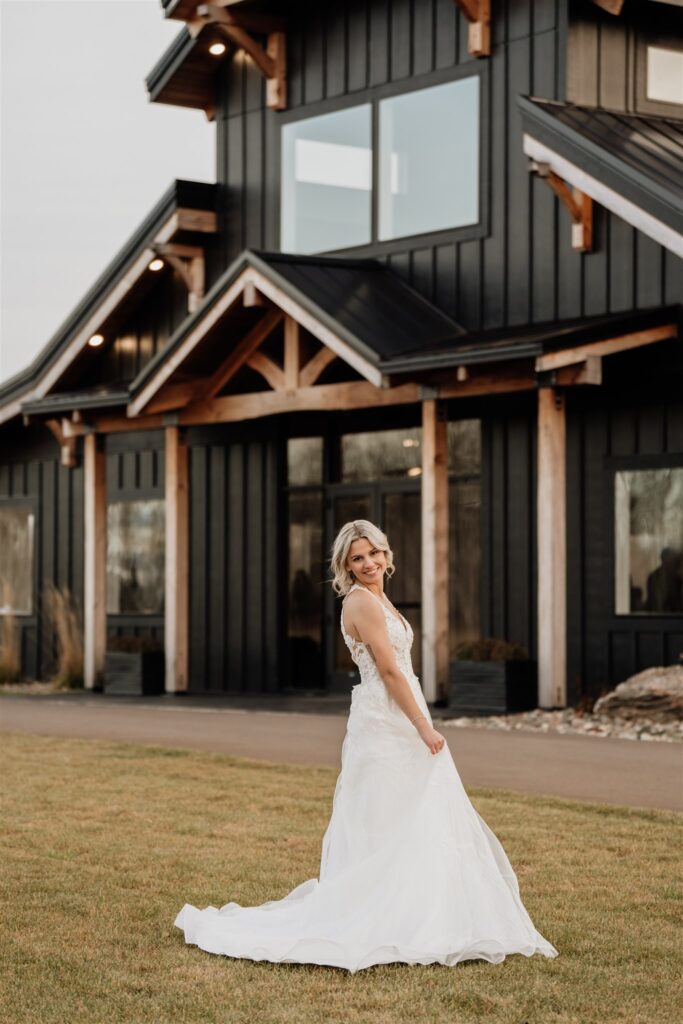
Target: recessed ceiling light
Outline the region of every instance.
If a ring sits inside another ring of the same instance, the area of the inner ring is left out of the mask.
[[[93,347],[98,347],[102,345],[104,341],[104,336],[101,334],[95,334],[90,337],[88,344]]]
[[[159,258],[155,258],[149,263],[148,269],[155,272],[160,270],[164,267],[164,263],[163,259]]]
[[[407,471],[407,475],[412,477],[416,477],[422,475],[422,471],[421,467],[410,467]]]
[[[216,42],[211,44],[209,48],[209,53],[214,56],[220,56],[224,54],[226,50],[226,45],[220,42]]]
[[[402,446],[405,448],[413,448],[419,446],[419,440],[410,438],[406,438],[402,440]]]

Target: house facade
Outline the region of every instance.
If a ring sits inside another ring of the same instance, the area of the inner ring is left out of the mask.
[[[51,671],[55,643],[42,596],[48,583],[71,588],[83,610],[87,687],[101,688],[108,639],[117,635],[149,636],[166,649],[166,691],[216,694],[346,690],[354,682],[326,564],[335,531],[350,518],[371,518],[389,534],[398,567],[389,596],[414,624],[416,668],[429,701],[445,698],[458,642],[488,635],[524,645],[538,664],[540,705],[555,708],[598,694],[644,667],[676,663],[683,652],[683,23],[681,3],[603,0],[353,0],[330,4],[163,0],[163,15],[178,22],[179,34],[146,79],[151,101],[192,107],[216,124],[216,184],[176,181],[29,368],[0,388],[0,604],[17,618],[24,673],[37,678]]]

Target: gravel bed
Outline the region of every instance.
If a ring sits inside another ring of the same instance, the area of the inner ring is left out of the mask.
[[[612,737],[629,740],[652,741],[683,741],[683,721],[678,719],[659,721],[644,717],[635,719],[614,718],[577,712],[574,708],[553,711],[537,710],[505,715],[479,716],[467,716],[455,718],[439,718],[437,728],[477,728],[509,731],[518,730],[557,734],[580,734],[601,737]],[[434,716],[435,724],[439,713],[436,709]]]

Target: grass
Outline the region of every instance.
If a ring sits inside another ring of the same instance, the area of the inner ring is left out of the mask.
[[[219,906],[231,900],[248,905],[283,896],[295,885],[318,874],[321,838],[329,817],[336,770],[287,766],[158,747],[4,733],[0,754],[4,825],[0,838],[3,923],[0,933],[0,957],[4,964],[0,1019],[10,1024],[399,1024],[430,1022],[505,1024],[673,1024],[680,1004],[682,880],[680,870],[682,819],[677,815],[478,790],[472,801],[503,842],[519,877],[523,899],[538,928],[561,951],[558,959],[511,957],[498,966],[472,960],[456,967],[385,965],[351,975],[336,969],[305,965],[278,965],[213,956],[187,944],[172,920],[184,902]]]

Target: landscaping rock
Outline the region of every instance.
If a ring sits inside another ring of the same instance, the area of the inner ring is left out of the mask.
[[[650,668],[631,677],[595,703],[593,710],[593,715],[632,720],[646,718],[652,721],[662,722],[683,719],[683,667],[671,666]]]

